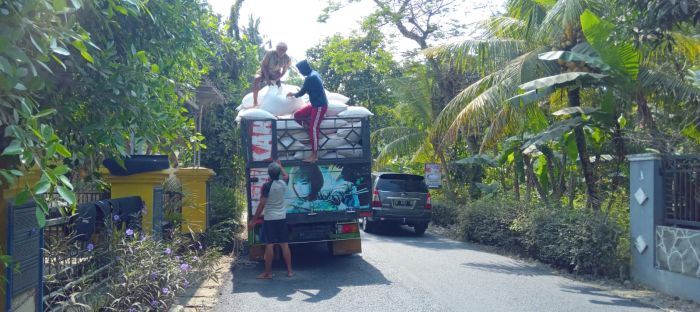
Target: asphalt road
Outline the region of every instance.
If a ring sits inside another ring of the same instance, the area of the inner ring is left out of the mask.
[[[613,296],[593,286],[552,274],[547,270],[527,263],[484,251],[480,246],[455,241],[428,233],[422,237],[414,236],[409,228],[399,228],[377,235],[363,233],[363,251],[361,255],[329,257],[325,245],[301,246],[292,249],[295,277],[287,279],[281,260],[274,267],[275,277],[271,280],[256,280],[255,276],[262,271],[262,264],[240,264],[233,271],[233,280],[226,281],[216,311],[321,311],[325,312],[346,311],[577,311],[652,311],[656,309],[629,300]]]

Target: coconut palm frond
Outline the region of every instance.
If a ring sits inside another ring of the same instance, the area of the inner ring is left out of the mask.
[[[480,147],[480,153],[483,153],[487,149],[492,147],[497,144],[499,139],[521,128],[522,128],[522,118],[518,118],[514,113],[515,109],[509,106],[506,106],[496,114],[493,119],[482,140],[482,143]]]
[[[391,142],[382,148],[375,162],[377,166],[382,166],[386,164],[391,160],[397,157],[414,155],[420,148],[420,145],[424,144],[427,136],[426,132],[416,132],[401,137]]]
[[[502,104],[510,95],[515,94],[518,89],[518,84],[510,82],[514,79],[508,81],[505,80],[500,83],[493,86],[470,101],[470,102],[453,120],[442,139],[442,143],[454,143],[457,139],[459,132],[463,130],[470,132],[476,131],[483,122],[487,122],[492,119],[495,114],[502,108]]]
[[[600,0],[559,0],[548,10],[540,26],[539,36],[543,38],[561,38],[566,28],[569,27],[580,24],[580,17],[586,9],[589,9],[595,13],[599,13],[603,6]]]
[[[556,73],[559,69],[548,62],[543,62],[536,57],[543,48],[527,53],[511,61],[500,70],[490,74],[466,88],[450,101],[437,118],[434,127],[433,135],[446,143],[453,142],[459,130],[474,128],[480,121],[489,120],[491,116],[499,111],[505,100],[515,95],[522,81],[534,76],[546,76]]]
[[[513,39],[520,39],[525,32],[527,25],[526,21],[505,15],[503,16],[497,16],[480,23],[483,30],[484,28],[484,38]]]
[[[667,32],[666,35],[660,44],[655,46],[648,51],[647,50],[646,64],[663,63],[668,59],[669,55],[680,56],[690,62],[694,63],[700,60],[700,38],[677,31]]]
[[[429,136],[425,136],[425,141],[419,148],[415,153],[410,161],[413,163],[423,163],[434,162],[436,158],[435,155],[433,146],[429,140]]]
[[[391,86],[394,96],[399,102],[397,109],[402,112],[406,112],[415,116],[419,116],[423,124],[428,123],[432,121],[431,92],[431,86],[432,80],[427,76],[426,72],[423,70],[410,77],[406,77],[392,81]]]
[[[442,45],[424,50],[425,57],[435,58],[444,63],[448,63],[462,71],[471,70],[475,70],[481,73],[491,71],[501,66],[505,63],[522,54],[528,50],[526,42],[522,40],[504,39],[487,39],[485,40],[467,40],[459,42]]]
[[[385,127],[372,132],[371,137],[371,144],[378,144],[384,142],[392,142],[400,138],[417,132],[418,130],[414,128],[406,127]]]
[[[508,9],[506,15],[523,21],[526,26],[522,35],[522,38],[533,38],[546,15],[546,11],[555,4],[556,0],[509,0],[506,6]]]
[[[686,80],[680,78],[663,72],[644,67],[641,67],[638,78],[638,82],[642,87],[642,89],[648,92],[661,93],[666,93],[681,101],[691,101],[700,99],[700,90],[692,85]]]
[[[670,35],[673,39],[673,48],[674,52],[681,54],[690,61],[694,63],[700,59],[700,38],[696,36],[692,36],[678,32],[671,32]]]

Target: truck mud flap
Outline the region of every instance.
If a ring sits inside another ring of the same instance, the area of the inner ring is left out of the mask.
[[[250,246],[249,247],[249,259],[252,261],[260,261],[264,260],[265,245],[252,245]]]
[[[352,239],[350,240],[338,240],[332,242],[332,253],[334,256],[343,255],[348,255],[360,253],[362,252],[361,243],[361,239]]]

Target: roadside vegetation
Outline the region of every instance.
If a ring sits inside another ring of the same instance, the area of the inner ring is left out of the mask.
[[[477,26],[450,19],[454,11],[470,2],[457,0],[374,0],[375,8],[351,34],[328,37],[307,51],[307,58],[325,79],[328,89],[348,95],[353,105],[363,105],[374,111],[372,140],[375,169],[422,174],[424,163],[441,163],[444,175],[443,188],[434,192],[436,224],[454,227],[463,239],[510,249],[572,272],[625,278],[629,265],[628,165],[624,157],[633,153],[691,154],[700,152],[700,0],[506,0],[503,11]],[[41,180],[34,184],[20,183],[19,202],[32,199],[38,203],[36,218],[43,227],[50,205],[47,194],[59,194],[66,207],[76,207],[75,193],[85,187],[104,189],[98,168],[104,159],[125,157],[133,153],[169,155],[172,166],[205,166],[217,173],[210,186],[213,216],[211,228],[200,241],[213,252],[234,250],[234,235],[242,230],[241,217],[245,210],[243,157],[239,130],[234,123],[236,107],[248,90],[268,39],[258,32],[259,19],[238,16],[243,0],[234,1],[229,16],[218,16],[201,0],[156,1],[134,0],[6,0],[0,6],[0,189],[16,182],[33,168],[40,170]],[[145,285],[151,269],[170,270],[174,277],[159,281],[159,288],[119,288],[131,274],[108,280],[113,298],[132,298],[107,304],[104,309],[148,309],[152,299],[165,304],[189,277],[177,273],[183,258],[195,255],[189,246],[199,238],[169,248],[183,250],[178,261],[161,253],[170,245],[122,237],[110,242],[109,252],[122,252],[123,264],[114,268],[128,271],[136,260],[123,250],[158,256],[132,273],[143,278],[134,283]],[[318,21],[324,21],[354,0],[330,1]],[[400,36],[416,44],[399,59],[391,36]],[[470,30],[473,39],[446,43]]]
[[[627,155],[637,153],[692,154],[700,151],[700,91],[698,84],[700,41],[698,29],[698,1],[508,0],[502,13],[478,25],[473,39],[441,45],[440,40],[451,24],[435,22],[450,12],[461,1],[374,1],[377,11],[367,20],[417,42],[418,53],[426,58],[416,64],[404,61],[400,75],[391,82],[404,83],[408,88],[392,85],[394,122],[373,132],[377,169],[421,173],[425,162],[441,163],[445,177],[442,189],[432,192],[435,203],[434,223],[454,227],[462,239],[505,248],[576,273],[626,278],[630,251]],[[326,11],[340,10],[348,1],[338,1]]]

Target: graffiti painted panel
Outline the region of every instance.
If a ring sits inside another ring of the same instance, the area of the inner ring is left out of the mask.
[[[254,121],[250,123],[249,132],[251,136],[252,150],[252,161],[268,161],[272,160],[272,121]]]
[[[370,166],[366,164],[324,165],[309,164],[301,166],[285,167],[289,175],[289,181],[287,191],[285,195],[285,203],[288,208],[288,213],[301,213],[369,209],[371,198]],[[251,181],[258,181],[250,183],[250,191],[253,210],[255,210],[259,201],[262,185],[269,180],[266,168],[250,168]]]

